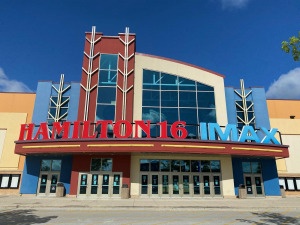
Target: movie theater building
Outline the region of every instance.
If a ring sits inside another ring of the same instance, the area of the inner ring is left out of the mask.
[[[63,183],[67,195],[91,198],[121,197],[123,191],[130,190],[131,198],[154,197],[233,197],[238,195],[239,184],[245,184],[248,197],[267,196],[279,196],[280,192],[275,157],[288,157],[288,147],[282,144],[276,137],[277,129],[270,126],[264,88],[245,88],[242,80],[240,88],[224,88],[224,76],[197,66],[174,60],[135,52],[136,35],[129,33],[128,28],[117,36],[105,36],[93,27],[92,32],[86,33],[81,82],[65,83],[63,75],[57,84],[51,81],[38,83],[32,123],[21,125],[20,136],[16,143],[15,153],[26,156],[20,194],[55,195],[57,182]]]

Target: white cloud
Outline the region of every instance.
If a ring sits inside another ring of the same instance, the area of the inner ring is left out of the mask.
[[[32,91],[28,86],[23,83],[19,81],[14,80],[10,80],[6,75],[3,69],[0,66],[0,92],[32,92]]]
[[[299,67],[292,70],[285,74],[283,74],[275,81],[271,84],[266,93],[267,98],[272,99],[300,99],[300,67]]]
[[[221,0],[222,7],[223,9],[234,8],[239,8],[237,9],[243,8],[247,5],[250,0]]]

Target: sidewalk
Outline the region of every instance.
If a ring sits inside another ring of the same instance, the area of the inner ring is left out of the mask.
[[[47,197],[25,196],[0,196],[0,210],[15,209],[45,209],[49,210],[58,208],[67,209],[96,210],[174,210],[220,210],[227,211],[231,210],[242,211],[261,211],[294,210],[300,210],[300,198],[299,196],[283,198],[275,197],[245,199],[201,198],[150,198],[128,199],[85,199],[66,197]]]

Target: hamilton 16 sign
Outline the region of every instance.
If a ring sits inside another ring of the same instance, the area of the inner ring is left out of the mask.
[[[62,123],[60,122],[54,122],[51,126],[46,123],[41,123],[37,128],[34,123],[28,124],[22,124],[20,132],[19,141],[36,140],[47,140],[56,139],[59,134],[61,139],[74,139],[85,138],[89,139],[94,138],[108,138],[108,131],[112,131],[115,138],[140,138],[138,135],[140,130],[142,130],[147,138],[151,138],[150,131],[152,126],[151,121],[136,120],[133,124],[131,122],[124,120],[114,122],[110,120],[101,120],[92,125],[90,121],[76,121],[72,123],[67,121]],[[222,128],[216,123],[199,123],[200,131],[199,138],[202,140],[210,140],[233,141],[241,142],[252,141],[257,143],[274,144],[280,144],[278,140],[275,137],[277,130],[276,128],[269,129],[262,127],[257,131],[251,126],[244,126],[240,133],[235,124],[229,124]],[[170,125],[166,121],[154,124],[160,128],[160,136],[157,138],[170,138],[169,133],[170,133],[173,139],[184,139],[188,137],[188,132],[186,128],[186,121],[177,121]]]

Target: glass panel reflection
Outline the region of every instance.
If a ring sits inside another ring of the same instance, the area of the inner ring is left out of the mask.
[[[102,194],[108,194],[109,192],[109,174],[105,174],[103,175],[102,186]]]
[[[189,176],[187,175],[183,175],[183,194],[189,194]]]
[[[178,193],[179,195],[179,176],[177,175],[173,175],[173,194],[177,195]]]
[[[193,178],[193,184],[194,190],[194,194],[200,194],[200,177],[198,175],[194,175]]]
[[[142,175],[141,180],[141,194],[148,194],[148,175]]]
[[[119,194],[120,192],[120,176],[121,175],[118,174],[114,175],[113,190],[113,194]]]
[[[152,175],[152,194],[158,194],[158,175]]]
[[[204,194],[206,195],[210,195],[210,181],[209,176],[203,176],[204,184]]]
[[[169,180],[168,175],[162,175],[162,194],[169,194]]]

